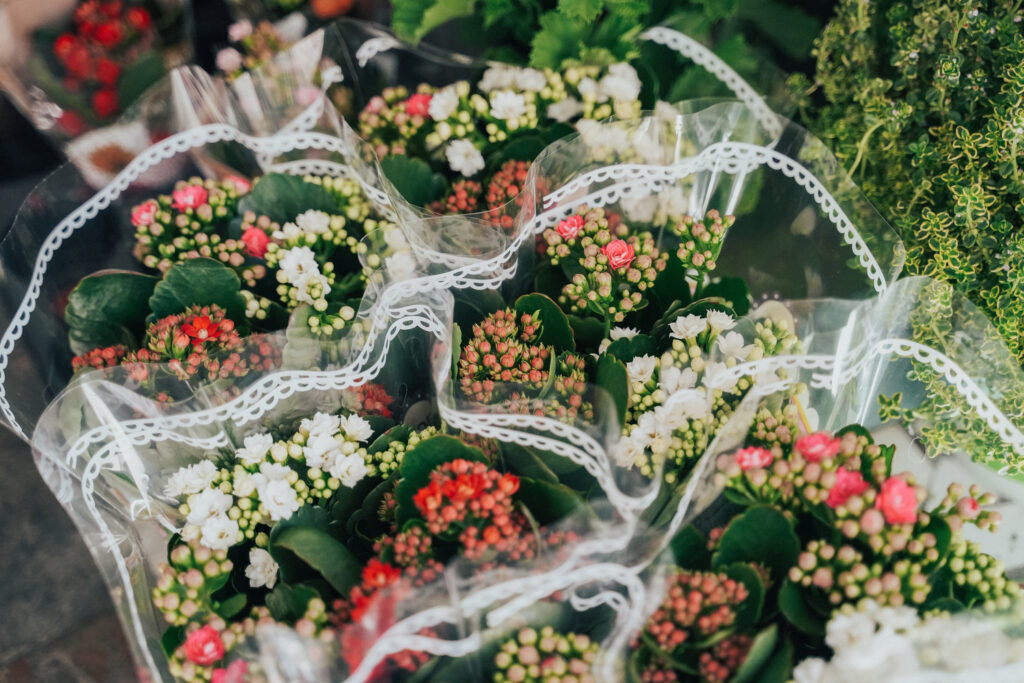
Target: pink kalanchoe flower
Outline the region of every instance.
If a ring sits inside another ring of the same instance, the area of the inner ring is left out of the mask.
[[[198,185],[188,185],[180,189],[176,190],[172,194],[173,203],[172,203],[173,208],[179,211],[184,211],[190,209],[195,209],[207,201],[208,195],[206,189]]]
[[[132,222],[134,226],[139,227],[148,226],[152,224],[154,219],[155,214],[158,209],[156,201],[151,199],[137,206],[132,209]]]
[[[582,216],[574,215],[559,222],[556,229],[560,236],[566,240],[576,237],[582,229],[584,225],[584,220]]]
[[[226,668],[220,668],[216,669],[212,672],[211,683],[243,683],[245,674],[247,673],[247,662],[243,660],[239,659],[234,661]]]
[[[253,226],[246,229],[242,235],[241,239],[245,246],[245,253],[256,258],[263,258],[267,250],[267,247],[270,241],[270,237],[261,229]]]
[[[836,508],[844,504],[851,496],[863,494],[870,486],[863,478],[860,472],[848,470],[843,467],[839,467],[836,472],[836,479],[835,483],[830,490],[828,498],[826,502],[830,507]]]
[[[225,651],[223,642],[217,629],[210,625],[207,625],[190,634],[187,638],[184,645],[186,657],[191,661],[202,666],[209,666],[223,658]]]
[[[406,100],[405,105],[405,111],[411,116],[427,117],[429,114],[429,108],[432,97],[428,94],[423,93],[419,93],[413,95]]]
[[[795,444],[796,450],[809,462],[820,462],[822,459],[834,457],[838,452],[840,447],[840,440],[826,432],[816,432],[799,438]]]
[[[774,459],[772,452],[764,448],[758,447],[747,447],[736,452],[735,457],[736,462],[740,469],[745,471],[757,468],[765,468],[771,465]]]
[[[875,507],[881,510],[889,524],[911,524],[916,521],[918,504],[915,489],[902,479],[898,477],[891,477],[882,484],[881,490],[875,500]]]
[[[227,184],[228,182],[235,187],[236,191],[239,195],[247,194],[251,188],[251,183],[246,179],[239,176],[232,175],[225,178],[223,182]]]
[[[634,249],[632,245],[621,239],[617,239],[610,242],[602,248],[602,253],[607,257],[610,267],[614,269],[619,269],[627,267],[634,259]]]

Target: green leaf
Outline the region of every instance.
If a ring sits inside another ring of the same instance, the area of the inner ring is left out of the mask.
[[[245,314],[245,299],[240,295],[241,288],[238,276],[230,268],[215,260],[207,258],[195,258],[172,266],[156,286],[149,300],[152,321],[180,313],[190,306],[216,305],[224,309],[228,317],[239,326],[247,325]]]
[[[769,37],[774,45],[791,58],[801,60],[808,58],[814,41],[821,30],[820,22],[800,8],[775,0],[740,0],[736,9],[735,17],[753,22],[759,30]]]
[[[789,569],[795,565],[800,549],[800,541],[790,522],[779,510],[769,506],[755,506],[748,509],[731,521],[722,535],[718,549],[712,560],[712,566],[716,568],[738,562],[755,562],[767,566],[777,580],[787,575]]]
[[[791,638],[783,638],[781,645],[777,647],[771,658],[758,674],[755,680],[759,683],[786,683],[792,679],[794,651],[794,646]]]
[[[151,86],[165,76],[163,57],[159,52],[150,52],[145,54],[128,67],[124,69],[117,83],[118,99],[122,112],[132,104]]]
[[[598,18],[602,11],[604,6],[604,0],[559,0],[558,5],[558,11],[574,19],[589,23]]]
[[[265,598],[265,604],[274,619],[278,621],[289,621],[293,619],[298,618],[299,614],[293,605],[294,601],[294,595],[292,589],[287,585],[283,583],[279,583]]]
[[[219,616],[225,619],[230,619],[240,613],[245,607],[247,603],[247,596],[243,593],[239,593],[226,600],[220,602],[215,605],[214,610]]]
[[[675,564],[679,567],[694,570],[704,570],[709,566],[710,556],[707,546],[707,540],[703,534],[692,525],[686,525],[677,533],[670,543],[669,547],[674,559]]]
[[[600,343],[603,339],[604,329],[603,323],[598,319],[590,317],[583,318],[573,315],[568,316],[578,350],[590,349],[595,350],[599,347]]]
[[[558,483],[559,478],[541,459],[532,448],[525,447],[509,442],[502,442],[500,446],[504,463],[507,470],[521,477],[525,477],[550,483]]]
[[[736,608],[736,625],[738,629],[743,630],[753,628],[760,621],[765,601],[766,589],[759,575],[750,565],[743,563],[737,563],[718,568],[731,578],[744,584],[748,592],[748,597]]]
[[[630,338],[622,338],[611,342],[607,350],[607,353],[614,356],[624,363],[628,363],[638,357],[646,355],[657,355],[657,348],[654,338],[644,334],[638,334]]]
[[[164,652],[168,658],[172,657],[176,649],[184,643],[185,639],[185,630],[184,626],[172,626],[165,631],[161,637],[161,645]]]
[[[392,155],[382,159],[380,163],[382,169],[387,178],[409,203],[419,206],[425,206],[431,202],[440,198],[444,195],[446,188],[446,182],[442,175],[434,172],[423,159]]]
[[[625,365],[618,358],[606,353],[599,357],[595,379],[596,385],[607,393],[614,407],[618,425],[625,425],[630,390],[627,371]]]
[[[346,596],[352,588],[360,582],[361,565],[349,550],[327,533],[311,527],[292,527],[279,534],[270,549],[276,560],[282,549],[292,553],[321,575],[339,595]]]
[[[517,314],[537,314],[541,324],[541,331],[537,341],[542,344],[548,344],[558,351],[575,351],[575,342],[568,318],[554,301],[545,295],[535,293],[522,296],[516,300],[514,307]]]
[[[778,641],[778,628],[776,624],[771,624],[756,635],[753,641],[745,659],[742,664],[736,671],[729,683],[748,683],[754,681],[763,681],[765,677],[757,675],[772,656]]]
[[[435,0],[431,2],[423,0],[392,0],[392,28],[399,37],[408,42],[416,44],[433,29],[450,20],[472,15],[474,7],[474,0]]]
[[[703,291],[703,296],[707,298],[718,298],[727,302],[737,317],[745,316],[749,312],[751,305],[751,296],[746,283],[742,278],[734,277],[721,277],[706,286]]]
[[[521,477],[519,490],[515,497],[524,504],[540,525],[547,525],[564,518],[579,510],[585,510],[589,508],[579,494],[565,485]]]
[[[859,437],[863,437],[867,439],[867,444],[870,445],[874,443],[874,439],[870,431],[860,424],[850,424],[836,431],[835,436],[840,437],[847,433],[852,433]]]
[[[778,605],[782,614],[794,627],[811,636],[818,638],[824,637],[825,631],[825,620],[814,612],[807,604],[803,597],[801,588],[787,578],[782,585],[778,594]]]
[[[578,56],[584,40],[589,33],[587,24],[557,12],[549,12],[541,16],[540,22],[541,30],[537,32],[531,43],[530,64],[534,68],[559,70],[563,62]]]
[[[548,144],[538,135],[521,135],[513,138],[501,146],[500,154],[495,157],[498,166],[511,160],[532,162]]]
[[[398,506],[396,515],[399,524],[421,516],[412,499],[420,489],[428,485],[431,472],[445,463],[460,459],[488,463],[487,459],[479,449],[468,446],[457,438],[439,435],[426,439],[405,454],[400,469],[400,480],[396,491]]]
[[[150,298],[157,283],[157,278],[141,274],[128,272],[102,272],[84,278],[71,292],[65,312],[65,320],[69,328],[69,338],[72,351],[78,354],[100,347],[123,344],[136,349],[145,332]]]
[[[459,362],[461,358],[462,350],[462,344],[463,336],[461,330],[461,326],[457,323],[452,323],[452,338],[451,342],[452,356],[452,363],[451,372],[452,386],[455,386],[458,375]]]
[[[337,213],[339,209],[338,200],[323,186],[305,181],[299,176],[280,173],[270,173],[258,179],[249,193],[242,197],[238,206],[238,212],[241,216],[250,210],[257,215],[266,215],[273,221],[283,224],[293,220],[302,213],[308,210],[319,210],[331,214]]]

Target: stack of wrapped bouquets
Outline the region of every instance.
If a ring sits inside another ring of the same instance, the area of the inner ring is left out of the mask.
[[[825,146],[729,78],[741,101],[642,103],[642,77],[627,63],[553,71],[477,62],[401,46],[387,34],[342,23],[231,82],[189,68],[174,72],[137,122],[172,127],[99,190],[68,166],[33,192],[3,245],[4,334],[0,346],[0,406],[6,423],[31,442],[39,469],[82,533],[110,588],[142,679],[174,681],[708,681],[1019,680],[1024,670],[1015,530],[1024,437],[1006,409],[1024,389],[1024,375],[984,316],[942,282],[901,276],[903,245],[837,167]]]

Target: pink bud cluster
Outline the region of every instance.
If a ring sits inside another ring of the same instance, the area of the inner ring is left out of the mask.
[[[738,606],[748,597],[747,587],[723,573],[680,570],[671,578],[667,594],[646,625],[644,631],[664,651],[671,654],[679,648],[692,642],[698,642],[730,628],[734,625]]]
[[[431,121],[429,114],[429,105],[433,90],[430,86],[423,84],[417,88],[417,92],[411,95],[405,86],[383,88],[381,94],[372,98],[358,116],[358,123],[360,135],[371,142],[375,154],[381,158],[390,155],[405,155],[409,141],[423,137],[426,124]]]
[[[715,270],[717,257],[721,249],[725,233],[735,222],[735,217],[731,215],[722,217],[717,210],[711,209],[701,221],[687,215],[672,226],[672,231],[680,238],[680,244],[675,254],[685,267],[703,273]]]

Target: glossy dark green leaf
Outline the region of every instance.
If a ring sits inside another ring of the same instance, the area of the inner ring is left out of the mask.
[[[161,646],[165,654],[168,658],[172,657],[176,649],[184,643],[185,639],[185,631],[184,626],[172,626],[165,631],[161,637]]]
[[[311,527],[292,527],[279,534],[271,546],[272,553],[277,557],[283,549],[293,554],[321,575],[339,595],[345,595],[360,581],[361,565],[348,549],[327,533]]]
[[[625,425],[630,390],[627,371],[623,362],[610,354],[602,354],[598,360],[595,382],[598,387],[606,392],[608,398],[614,407],[616,420],[618,425]]]
[[[258,179],[248,194],[240,199],[238,209],[239,215],[251,211],[258,215],[264,215],[281,224],[292,221],[299,215],[308,210],[319,210],[330,214],[337,213],[339,208],[338,200],[326,189],[320,185],[306,182],[299,176],[281,173],[270,173]]]
[[[71,293],[64,314],[69,330],[69,340],[73,352],[82,353],[100,347],[122,344],[137,348],[145,332],[147,317],[150,311],[149,300],[157,283],[157,278],[138,273],[109,271],[99,273],[83,278]]]
[[[535,293],[522,296],[515,303],[515,311],[519,314],[537,314],[541,323],[541,332],[538,338],[539,343],[550,345],[558,351],[571,351],[575,349],[575,343],[572,331],[567,317],[553,300],[542,294]]]
[[[776,624],[771,624],[756,635],[753,641],[745,659],[732,678],[729,683],[751,683],[755,681],[759,682],[765,680],[760,671],[772,657],[779,639],[778,634],[778,628]]]
[[[446,187],[446,183],[443,176],[434,172],[426,162],[421,159],[402,156],[388,156],[381,160],[381,167],[387,177],[406,200],[417,206],[425,206],[431,202],[441,198],[444,194]]]
[[[769,568],[776,580],[780,580],[796,562],[800,549],[800,542],[792,525],[782,512],[772,507],[759,505],[749,508],[728,524],[720,540],[719,547],[712,560],[712,566],[716,568],[738,562],[756,562]]]
[[[207,258],[196,258],[172,266],[156,286],[149,301],[151,320],[182,313],[188,307],[195,306],[216,305],[225,310],[227,316],[239,326],[247,325],[245,300],[241,295],[241,286],[237,275],[230,268],[215,260]]]
[[[580,495],[576,492],[564,485],[521,477],[519,490],[515,497],[526,506],[540,525],[547,525],[564,518],[579,510],[585,510],[589,509]]]
[[[225,619],[230,619],[240,613],[245,607],[247,603],[247,598],[245,594],[239,593],[226,600],[222,601],[215,605],[214,610],[219,616]]]
[[[673,538],[669,546],[673,556],[675,564],[679,567],[694,570],[702,570],[708,568],[710,560],[710,555],[707,545],[707,538],[695,527],[688,524],[681,529]]]
[[[778,598],[778,606],[784,617],[795,627],[801,631],[813,637],[820,638],[824,636],[825,630],[825,620],[809,607],[804,599],[801,588],[787,578],[779,589]]]

